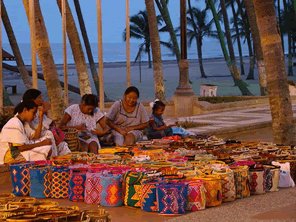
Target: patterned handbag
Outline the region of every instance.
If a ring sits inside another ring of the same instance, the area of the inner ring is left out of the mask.
[[[50,167],[49,167],[42,165],[34,165],[36,166],[32,166],[29,170],[31,187],[30,195],[31,197],[42,198],[48,198],[51,196],[52,186],[52,177]]]
[[[236,191],[236,198],[238,199],[248,197],[250,196],[249,179],[248,180],[249,171],[249,167],[245,165],[246,166],[232,166],[231,168],[234,174],[235,187]]]
[[[156,179],[152,179],[142,180],[141,183],[141,208],[143,211],[152,212],[156,212],[158,211],[158,207],[156,194],[156,190],[157,186],[164,183],[164,181],[161,181],[161,178],[154,178]]]
[[[235,200],[236,196],[235,184],[234,179],[234,174],[232,170],[230,169],[224,169],[220,171],[214,171],[213,173],[218,175],[221,177],[222,189],[222,202],[230,202]]]
[[[110,174],[108,175],[102,175],[100,178],[100,201],[100,205],[105,206],[114,207],[123,205],[122,198],[122,175],[114,175]]]
[[[30,180],[29,167],[33,166],[35,164],[33,163],[18,163],[14,164],[10,164],[11,181],[12,181],[13,188],[12,193],[17,196],[28,196],[30,192]]]
[[[124,174],[123,180],[125,184],[125,188],[124,205],[133,207],[140,208],[141,206],[141,181],[144,177],[145,176],[144,172],[141,172],[129,171]]]
[[[80,169],[80,167],[76,168],[72,168],[70,169],[69,182],[69,200],[75,202],[83,202],[84,200],[85,184],[87,169],[82,166]]]
[[[279,183],[280,173],[280,166],[268,165],[264,165],[264,167],[266,170],[266,191],[270,191],[271,192],[275,191],[279,191],[278,187]]]
[[[222,187],[221,180],[220,176],[216,175],[200,175],[195,178],[196,179],[198,179],[203,180],[206,191],[206,207],[211,207],[220,206],[222,203]]]
[[[88,204],[99,204],[100,202],[100,198],[101,188],[100,181],[101,173],[93,173],[90,172],[86,173],[85,189],[84,202]]]
[[[296,184],[296,160],[275,160],[280,163],[284,163],[289,162],[290,164],[290,173],[291,177]]]
[[[266,183],[266,176],[264,168],[262,165],[255,165],[254,167],[250,167],[249,169],[250,187],[250,192],[252,195],[255,194],[264,194],[266,191],[266,187],[265,189]]]
[[[51,168],[52,174],[52,189],[51,198],[59,199],[63,199],[68,198],[69,184],[69,177],[70,169],[66,166],[55,166]]]
[[[203,181],[201,180],[194,179],[190,180],[186,180],[186,181],[188,184],[188,189],[186,206],[186,210],[192,211],[196,211],[203,210],[206,208],[206,196],[205,192],[206,192]]]
[[[176,215],[185,214],[186,205],[188,188],[188,184],[186,183],[170,183],[166,184],[162,184],[158,186],[157,187],[157,199],[159,210],[159,214],[166,215]]]

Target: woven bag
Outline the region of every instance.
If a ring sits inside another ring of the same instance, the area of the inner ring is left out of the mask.
[[[155,178],[157,179],[152,179],[142,180],[141,183],[141,208],[143,211],[150,212],[158,212],[158,207],[156,194],[156,190],[157,186],[164,183],[165,182],[161,181],[161,178]]]
[[[93,173],[90,172],[86,173],[85,189],[84,202],[88,204],[99,204],[100,202],[100,196],[101,190],[100,181],[101,173]]]
[[[185,214],[187,197],[188,185],[187,183],[170,183],[166,184],[162,184],[157,186],[157,199],[159,210],[159,214],[166,215],[178,215]]]
[[[100,205],[105,206],[111,207],[122,206],[123,204],[122,199],[122,175],[114,175],[110,174],[108,175],[102,175],[100,178]]]
[[[221,177],[222,189],[222,202],[230,202],[235,200],[236,196],[235,184],[234,179],[234,174],[232,170],[230,169],[223,169],[225,170],[217,171],[213,171],[213,173],[218,175]]]
[[[79,166],[76,168],[72,168],[70,169],[69,182],[69,200],[75,202],[83,202],[84,200],[85,185],[87,169],[86,166],[82,167],[84,166],[79,167]]]
[[[29,168],[35,164],[33,163],[17,163],[15,164],[10,164],[10,168],[11,178],[13,188],[12,193],[17,196],[28,196],[30,192],[30,179]]]
[[[124,174],[123,180],[125,184],[125,188],[124,205],[133,207],[140,208],[141,206],[141,181],[144,177],[145,176],[144,172],[141,172],[129,171]]]
[[[250,196],[249,179],[248,180],[249,171],[249,167],[247,166],[231,166],[231,168],[234,174],[235,187],[236,191],[236,198],[239,199],[243,198],[248,197]]]
[[[206,191],[206,207],[211,207],[220,206],[222,203],[222,187],[221,180],[220,176],[216,175],[200,175],[195,178],[196,179],[198,179],[203,180]]]
[[[203,181],[201,180],[194,179],[190,180],[186,180],[186,183],[188,183],[187,201],[186,204],[186,210],[192,211],[196,211],[203,210],[206,208],[206,196],[205,192],[206,192]]]
[[[250,192],[252,195],[257,194],[264,194],[266,191],[266,176],[264,167],[261,165],[255,165],[254,167],[250,167],[249,169],[250,187]]]
[[[36,166],[32,166],[29,170],[30,176],[30,180],[31,186],[30,195],[31,197],[42,198],[47,198],[51,197],[52,185],[52,177],[50,167],[39,165],[34,165]]]
[[[70,169],[66,166],[55,166],[51,168],[52,170],[52,189],[51,198],[59,199],[63,199],[68,198],[69,184],[69,177]]]

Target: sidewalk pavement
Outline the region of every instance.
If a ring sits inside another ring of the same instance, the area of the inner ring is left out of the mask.
[[[223,111],[218,113],[212,113],[199,115],[195,116],[174,118],[169,118],[165,119],[166,124],[174,124],[176,121],[181,122],[188,121],[204,125],[193,128],[188,129],[197,134],[205,134],[210,135],[217,134],[225,134],[238,132],[244,130],[248,130],[267,127],[271,125],[271,114],[269,106],[262,106],[258,107],[244,109],[239,109]],[[296,116],[296,103],[291,105],[292,107],[295,118]]]

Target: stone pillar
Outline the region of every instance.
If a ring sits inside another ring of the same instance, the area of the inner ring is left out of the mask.
[[[180,72],[179,77],[179,85],[176,90],[172,99],[174,101],[175,111],[175,116],[189,116],[194,115],[194,104],[198,99],[196,95],[189,82],[189,63],[187,59],[187,13],[186,0],[180,0],[180,13],[181,35],[181,59],[179,62],[179,68]]]

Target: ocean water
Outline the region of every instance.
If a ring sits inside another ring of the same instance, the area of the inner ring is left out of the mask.
[[[126,61],[126,42],[120,43],[103,43],[103,62],[122,62]],[[215,39],[208,39],[203,42],[202,50],[203,58],[219,58],[223,56],[219,41]],[[52,43],[51,48],[55,63],[58,64],[63,64],[63,43]],[[30,43],[19,43],[19,47],[24,61],[26,65],[31,65],[31,47]],[[175,56],[170,51],[168,48],[161,46],[162,60],[175,60]],[[130,43],[130,56],[131,62],[133,62],[138,52],[140,43]],[[188,59],[197,59],[197,49],[195,43],[189,48],[188,46]],[[98,62],[98,43],[91,43],[91,47],[93,56],[95,62]],[[67,45],[67,60],[69,64],[73,64],[74,62],[70,45]],[[11,46],[7,43],[3,43],[3,49],[12,54]],[[142,52],[141,61],[148,61],[148,54]],[[246,43],[243,47],[243,55],[249,55]],[[234,48],[237,56],[238,54],[237,45],[234,42]],[[85,57],[88,64],[87,56],[83,44],[83,49],[85,53]],[[40,65],[39,59],[38,64]]]

